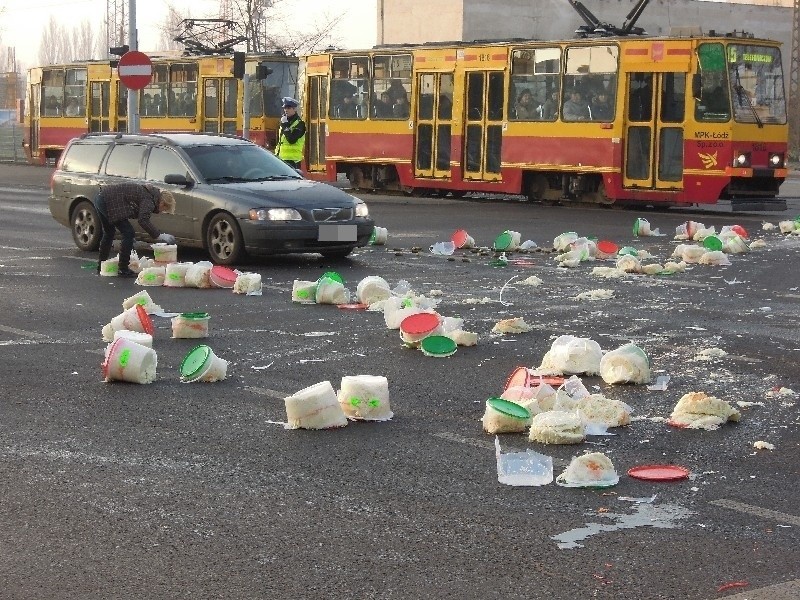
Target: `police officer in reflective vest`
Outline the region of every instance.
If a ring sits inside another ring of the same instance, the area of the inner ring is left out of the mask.
[[[286,163],[296,169],[300,168],[303,155],[306,127],[304,121],[297,115],[298,101],[289,97],[283,97],[282,104],[284,114],[281,119],[279,136],[275,150],[275,154]]]

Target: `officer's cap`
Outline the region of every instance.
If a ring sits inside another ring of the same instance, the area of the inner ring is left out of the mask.
[[[297,108],[299,104],[298,101],[290,97],[286,97],[282,98],[282,107],[285,108]]]

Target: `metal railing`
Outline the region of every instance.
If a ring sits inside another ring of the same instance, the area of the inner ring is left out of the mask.
[[[26,162],[27,160],[22,144],[23,142],[23,133],[22,124],[11,120],[0,124],[0,162],[8,163],[9,162]]]

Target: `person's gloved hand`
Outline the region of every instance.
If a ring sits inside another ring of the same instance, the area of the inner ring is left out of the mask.
[[[288,116],[284,114],[281,118],[280,122],[282,123],[280,124],[288,124]]]
[[[158,236],[157,241],[172,245],[176,243],[176,238],[170,234],[166,233],[163,233]]]

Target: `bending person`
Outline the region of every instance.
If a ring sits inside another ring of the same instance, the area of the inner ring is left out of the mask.
[[[103,186],[95,201],[95,205],[102,225],[103,233],[100,244],[97,270],[99,274],[101,263],[109,258],[116,231],[120,231],[122,239],[119,255],[118,277],[133,277],[137,276],[129,267],[134,241],[135,231],[129,220],[135,218],[144,230],[159,241],[170,244],[176,243],[174,236],[159,231],[150,220],[152,213],[160,213],[175,214],[175,199],[169,191],[162,191],[150,184],[122,183]]]

